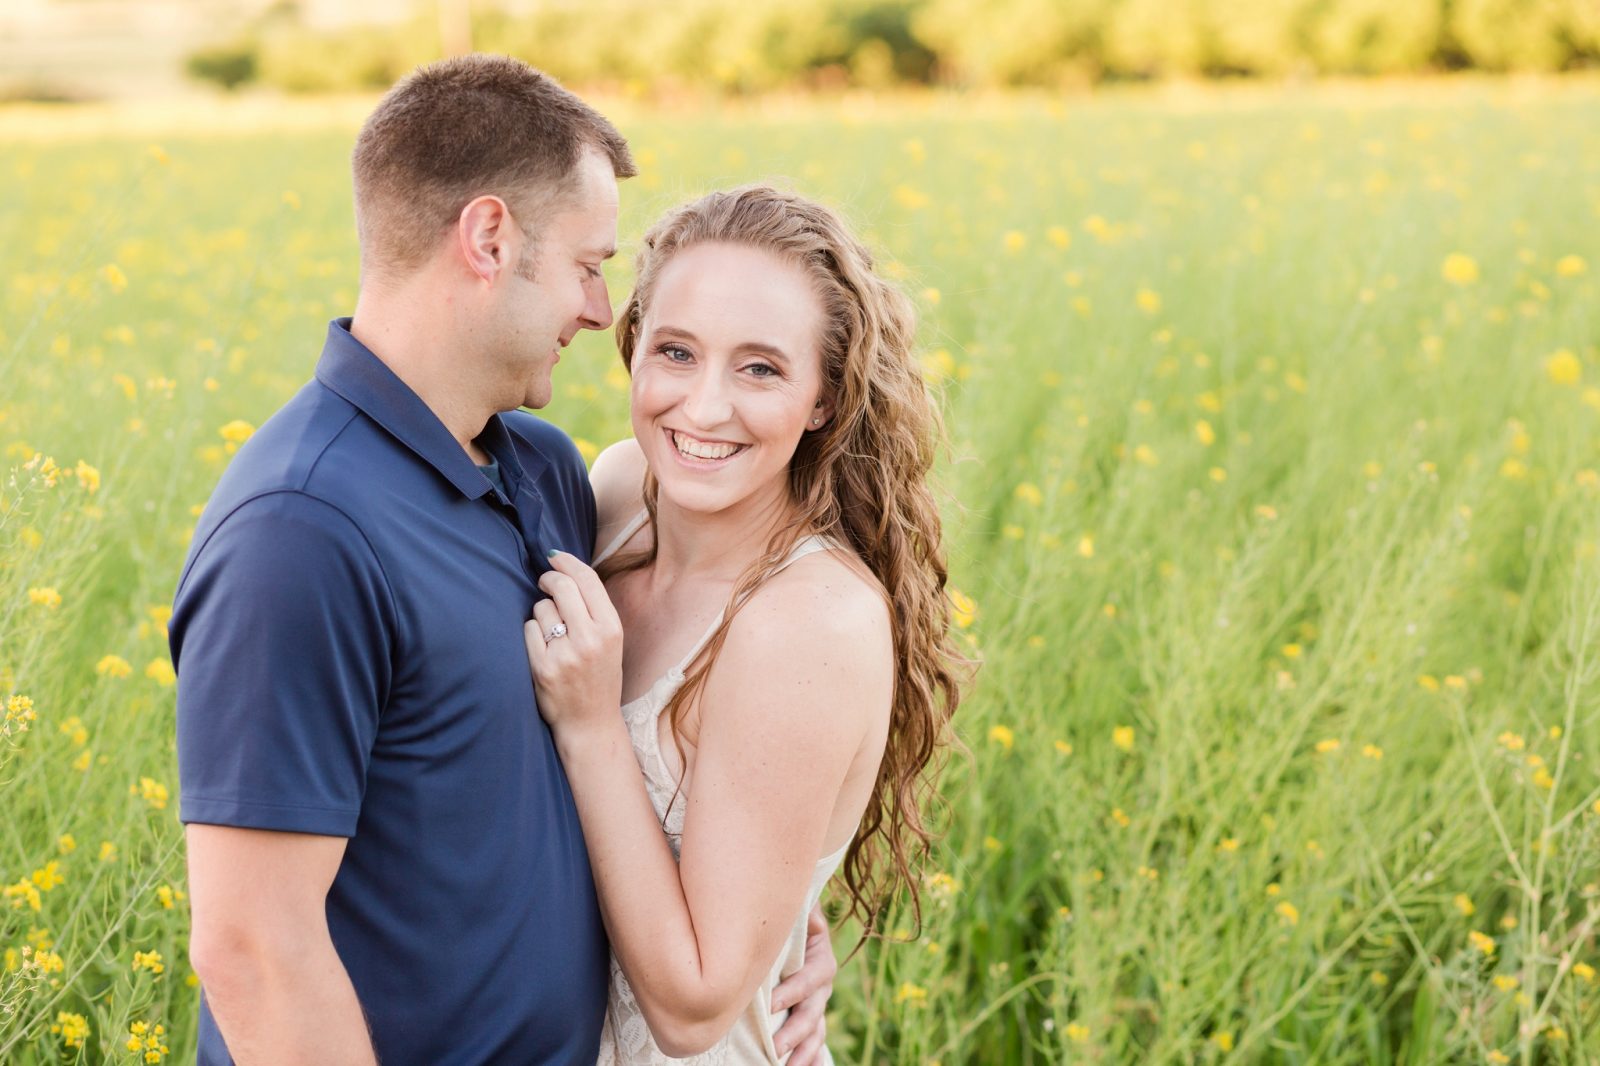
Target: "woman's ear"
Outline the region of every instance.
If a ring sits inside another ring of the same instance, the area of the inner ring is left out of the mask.
[[[819,430],[831,422],[834,414],[834,408],[831,403],[823,399],[818,399],[808,419],[807,431],[814,431]]]

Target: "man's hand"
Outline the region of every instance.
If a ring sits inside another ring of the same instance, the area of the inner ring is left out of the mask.
[[[802,968],[778,985],[772,995],[772,1009],[775,1014],[792,1006],[789,1016],[774,1037],[775,1048],[780,1057],[793,1050],[787,1066],[819,1066],[825,1046],[826,1028],[826,1007],[838,969],[825,917],[819,903],[808,918],[807,937]]]

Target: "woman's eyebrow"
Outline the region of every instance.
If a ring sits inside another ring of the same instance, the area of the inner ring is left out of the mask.
[[[789,366],[793,364],[791,357],[782,349],[776,346],[756,341],[747,341],[735,345],[735,351],[759,354]],[[670,325],[660,325],[651,330],[654,336],[675,338],[691,343],[698,343],[699,339],[690,330]]]

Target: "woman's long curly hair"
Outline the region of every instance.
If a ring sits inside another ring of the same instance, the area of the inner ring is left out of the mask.
[[[668,214],[647,233],[636,259],[636,284],[618,317],[615,337],[629,371],[660,272],[677,252],[713,241],[762,249],[799,266],[815,285],[823,308],[821,392],[834,414],[822,429],[803,434],[788,469],[794,519],[777,533],[737,582],[720,625],[686,672],[685,681],[666,708],[675,738],[726,638],[734,615],[804,536],[815,532],[849,546],[875,577],[890,607],[895,655],[895,681],[887,742],[871,796],[842,866],[850,907],[870,935],[881,907],[900,886],[907,889],[918,928],[921,904],[914,870],[926,857],[933,835],[926,807],[938,799],[933,785],[969,664],[951,642],[940,516],[927,480],[942,434],[941,421],[913,353],[915,314],[906,296],[874,272],[872,256],[832,210],[793,193],[760,184],[711,193]],[[654,539],[649,549],[618,560],[607,574],[648,566],[655,560]],[[644,489],[652,530],[656,519],[657,481],[647,474]]]

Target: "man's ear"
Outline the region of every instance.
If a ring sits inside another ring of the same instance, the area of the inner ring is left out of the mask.
[[[499,196],[483,195],[472,200],[462,209],[456,224],[457,241],[463,261],[470,271],[484,281],[492,283],[503,269],[511,265],[510,232],[514,226],[508,206]]]

